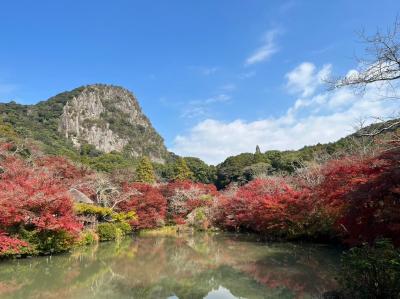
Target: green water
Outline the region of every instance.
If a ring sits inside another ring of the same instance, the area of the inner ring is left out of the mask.
[[[242,298],[319,298],[323,292],[334,289],[335,285],[334,275],[338,264],[340,251],[334,248],[308,244],[304,245],[285,243],[269,243],[257,242],[256,237],[251,236],[223,234],[197,234],[177,237],[134,237],[118,243],[110,242],[80,249],[68,254],[0,262],[0,298],[5,299],[45,299],[49,298],[62,299],[66,298],[81,299],[104,298],[114,299],[137,298],[194,298],[221,299]]]

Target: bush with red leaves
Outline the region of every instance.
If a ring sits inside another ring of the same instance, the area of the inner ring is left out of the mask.
[[[164,225],[165,222],[167,205],[166,200],[157,187],[144,183],[132,183],[123,185],[123,191],[127,193],[136,190],[139,192],[135,195],[131,195],[129,199],[118,204],[118,208],[123,211],[135,211],[138,219],[132,222],[131,224],[133,228],[140,229],[155,228]]]
[[[161,191],[168,203],[168,219],[177,224],[185,224],[185,217],[195,209],[199,207],[211,206],[214,198],[216,197],[218,193],[215,185],[210,184],[196,183],[189,181],[175,181],[161,186]]]
[[[257,179],[227,194],[222,194],[218,199],[214,209],[215,221],[218,225],[231,230],[248,230],[264,234],[270,237],[276,237],[295,238],[307,234],[312,224],[312,217],[315,213],[315,207],[311,199],[307,190],[298,190],[286,183],[284,179],[280,178],[268,178],[266,179]]]
[[[391,238],[396,245],[400,245],[400,154],[399,149],[382,153],[376,156],[364,158],[350,157],[339,160],[330,161],[322,168],[323,180],[314,190],[314,197],[322,201],[325,209],[336,215],[335,227],[345,242],[350,245],[356,245],[366,242],[372,243],[378,237],[384,237]]]
[[[76,166],[66,159],[62,157],[50,156],[42,157],[42,158],[35,161],[36,166],[46,170],[52,177],[60,182],[63,182],[66,186],[68,188],[75,184],[79,181],[86,176],[92,173],[86,169]]]
[[[19,239],[8,236],[4,233],[0,233],[0,258],[9,256],[17,254],[21,254],[28,253],[30,249],[30,245],[26,242]]]
[[[74,215],[71,200],[67,195],[67,189],[60,179],[55,178],[45,167],[34,167],[19,159],[14,157],[7,157],[0,162],[3,173],[0,174],[0,229],[5,231],[10,230],[15,230],[19,228],[26,228],[30,230],[47,231],[58,231],[62,230],[69,233],[74,234],[81,228]]]

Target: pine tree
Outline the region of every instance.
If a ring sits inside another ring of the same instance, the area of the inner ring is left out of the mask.
[[[175,164],[175,173],[174,180],[178,181],[182,181],[186,180],[191,179],[192,175],[192,173],[187,165],[186,161],[183,158],[179,158]]]
[[[148,157],[144,156],[145,157],[142,157],[137,167],[136,172],[136,180],[139,182],[149,183],[153,183],[157,180],[155,180],[154,170],[150,160]]]

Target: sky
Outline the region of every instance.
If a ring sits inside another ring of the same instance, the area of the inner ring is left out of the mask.
[[[363,56],[364,46],[357,37],[360,30],[372,34],[378,29],[387,30],[400,12],[400,1],[396,0],[343,0],[331,1],[309,0],[258,1],[216,0],[189,1],[67,0],[47,1],[15,0],[0,2],[0,102],[14,101],[24,104],[33,104],[64,91],[92,83],[104,83],[122,86],[132,91],[154,126],[164,139],[168,149],[180,155],[199,157],[211,164],[221,163],[226,157],[244,152],[254,152],[256,145],[260,145],[262,151],[273,149],[283,150],[300,148],[305,145],[334,141],[351,133],[360,119],[371,119],[375,116],[391,116],[399,108],[396,102],[379,100],[377,88],[370,88],[362,95],[348,89],[327,91],[325,77],[344,75],[357,67],[356,57]]]

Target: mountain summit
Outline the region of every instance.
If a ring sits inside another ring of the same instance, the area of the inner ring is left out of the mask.
[[[34,105],[20,105],[13,102],[5,104],[0,104],[0,117],[5,121],[11,123],[15,128],[19,128],[27,136],[53,146],[55,139],[60,139],[60,142],[79,149],[85,144],[90,144],[98,150],[106,153],[114,151],[123,152],[133,157],[149,156],[151,160],[162,163],[168,155],[162,137],[156,132],[148,118],[144,115],[136,98],[131,92],[124,88],[116,86],[100,84],[94,84],[80,87],[73,90],[59,94],[47,100]]]

